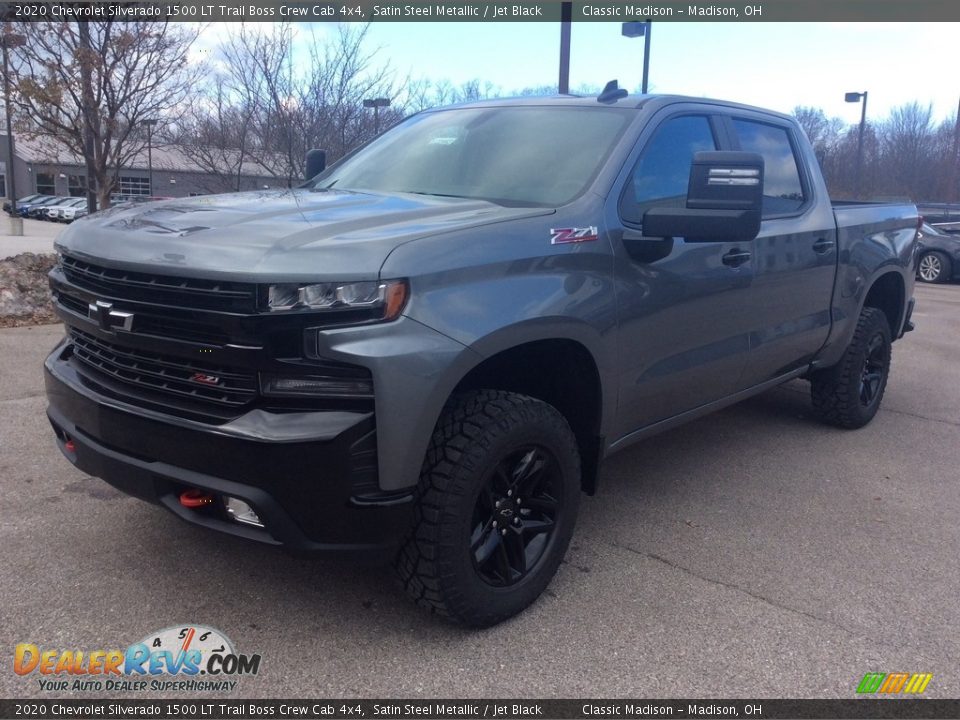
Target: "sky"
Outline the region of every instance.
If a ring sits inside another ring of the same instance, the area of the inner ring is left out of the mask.
[[[844,103],[844,93],[868,91],[868,118],[883,119],[894,107],[913,101],[932,105],[935,121],[954,117],[960,97],[960,78],[957,47],[958,23],[859,23],[653,22],[649,76],[650,92],[712,97],[789,112],[799,105],[814,106],[849,123],[860,122],[860,104]],[[530,86],[557,84],[560,26],[556,23],[515,23],[373,22],[368,35],[371,49],[378,48],[377,62],[389,65],[399,79],[408,76],[462,83],[476,78],[489,82],[507,92]],[[582,84],[601,86],[613,78],[632,91],[640,89],[644,38],[622,38],[620,22],[575,22],[572,27],[570,87]],[[331,27],[318,22],[299,34],[302,43],[321,39]],[[237,24],[223,23],[204,32],[204,46],[234,29]]]

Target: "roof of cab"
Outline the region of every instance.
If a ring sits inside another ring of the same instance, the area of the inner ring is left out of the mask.
[[[428,112],[456,108],[510,106],[548,106],[615,107],[637,109],[647,105],[664,106],[681,102],[715,105],[730,109],[736,109],[757,112],[785,119],[793,119],[790,115],[755,106],[712,98],[664,94],[628,95],[616,100],[599,101],[596,96],[558,95],[542,96],[523,96],[485,99],[432,108]]]

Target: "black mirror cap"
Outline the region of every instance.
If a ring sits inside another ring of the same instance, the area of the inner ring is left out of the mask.
[[[759,210],[698,209],[685,208],[656,207],[649,210],[643,215],[643,235],[649,237],[671,238],[680,237],[692,242],[747,242],[755,239],[760,230],[761,214]]]
[[[307,181],[323,171],[326,166],[326,154],[325,150],[317,149],[311,149],[306,153],[305,160],[305,173]]]
[[[733,151],[707,151],[694,154],[689,177],[686,207],[693,209],[731,209],[760,211],[762,207],[764,172],[764,161],[762,156],[756,153]]]
[[[682,237],[690,241],[714,241],[743,242],[753,240],[759,232],[761,220],[764,172],[764,160],[760,154],[735,151],[707,151],[695,153],[690,170],[686,208],[656,207],[645,212],[643,219],[643,235],[650,237]]]

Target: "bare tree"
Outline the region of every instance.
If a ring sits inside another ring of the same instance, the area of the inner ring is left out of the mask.
[[[822,164],[825,157],[833,152],[839,143],[846,125],[841,118],[828,118],[820,108],[797,106],[792,113],[804,131],[814,149],[818,159]]]
[[[376,132],[373,113],[362,105],[364,100],[378,98],[396,99],[398,93],[392,71],[377,61],[379,48],[367,48],[369,25],[352,28],[340,24],[335,35],[326,42],[311,41],[309,71],[297,99],[299,126],[295,129],[302,140],[301,152],[292,159],[297,170],[302,172],[302,160],[309,147],[321,147],[328,151],[328,158],[336,160],[357,146],[373,138]],[[380,108],[380,129],[388,127],[404,116],[401,107]]]
[[[915,101],[895,108],[880,127],[882,189],[886,194],[907,196],[917,200],[930,193],[929,177],[934,159],[934,136],[931,105],[922,106]]]
[[[396,98],[397,94],[389,69],[375,62],[376,51],[365,48],[367,29],[339,26],[330,38],[311,34],[307,45],[308,62],[294,62],[295,35],[293,24],[281,24],[244,26],[220,48],[221,67],[206,95],[211,99],[196,106],[193,121],[184,124],[184,136],[196,145],[211,144],[220,151],[198,152],[198,162],[211,171],[221,173],[230,166],[239,180],[239,163],[255,161],[289,185],[297,184],[302,176],[306,151],[313,147],[323,147],[333,161],[374,136],[374,116],[362,105],[365,99],[376,97]],[[402,108],[385,108],[380,113],[381,127],[387,127],[404,115]]]
[[[88,187],[95,187],[100,207],[107,207],[117,183],[118,169],[128,164],[147,144],[141,125],[144,120],[177,113],[192,84],[187,71],[187,53],[198,32],[184,25],[152,22],[85,22],[49,21],[22,23],[17,30],[27,38],[25,43],[11,52],[11,80],[14,86],[13,101],[18,114],[18,130],[31,135],[50,137],[85,159],[91,177],[87,178]]]
[[[192,161],[205,172],[206,176],[196,180],[207,193],[243,190],[244,173],[253,161],[249,146],[252,141],[250,130],[253,120],[245,106],[232,103],[222,75],[213,79],[211,90],[201,99],[196,99],[203,109],[185,115],[175,127],[168,129],[164,136],[167,142],[188,148]]]

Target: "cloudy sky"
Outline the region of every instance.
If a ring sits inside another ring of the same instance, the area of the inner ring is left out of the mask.
[[[852,123],[859,121],[859,105],[844,103],[844,92],[869,90],[868,116],[881,119],[893,107],[915,100],[932,104],[936,120],[954,116],[960,96],[960,49],[956,42],[960,23],[847,23],[655,22],[651,46],[650,91],[730,99],[788,112],[798,105],[812,105]],[[390,65],[398,77],[412,76],[461,83],[478,77],[507,91],[558,82],[559,26],[555,23],[508,23],[374,22],[369,35],[371,47],[379,47],[378,61]],[[571,85],[587,84],[601,86],[613,77],[632,90],[640,86],[644,40],[622,38],[619,23],[575,22],[572,31]],[[299,42],[321,42],[331,25],[317,23],[298,29]],[[208,47],[239,26],[226,22],[205,31],[202,47]]]

